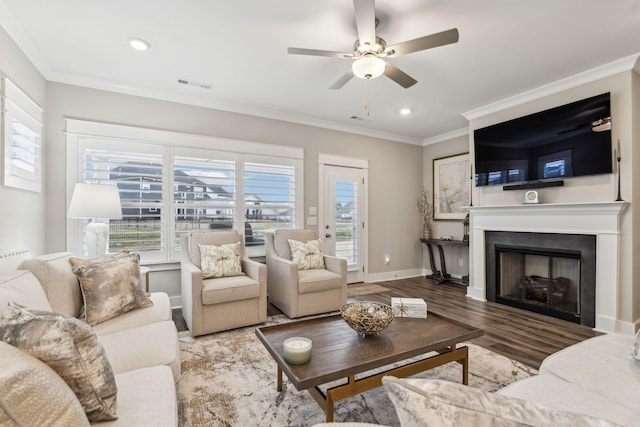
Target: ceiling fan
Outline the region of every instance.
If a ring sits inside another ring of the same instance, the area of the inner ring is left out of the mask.
[[[452,29],[396,44],[391,46],[386,46],[386,42],[381,38],[376,36],[375,32],[377,21],[375,17],[375,9],[374,0],[354,0],[354,6],[358,39],[354,44],[353,53],[289,47],[288,54],[320,56],[354,60],[352,68],[335,82],[329,89],[339,89],[354,76],[366,79],[376,78],[383,74],[403,87],[408,88],[418,82],[407,74],[383,58],[391,58],[402,55],[454,43],[459,40],[459,34],[457,29]]]

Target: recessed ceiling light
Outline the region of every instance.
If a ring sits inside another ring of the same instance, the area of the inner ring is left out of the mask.
[[[411,108],[406,107],[399,110],[400,114],[403,115],[408,115],[412,113],[412,112]]]
[[[145,51],[149,49],[150,49],[150,43],[145,40],[139,38],[133,37],[129,37],[128,40],[129,45],[133,48],[140,51]]]

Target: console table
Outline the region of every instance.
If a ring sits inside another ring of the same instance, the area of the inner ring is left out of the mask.
[[[426,246],[428,250],[430,266],[431,266],[432,274],[425,276],[429,278],[436,280],[438,284],[447,283],[451,283],[468,286],[469,282],[469,275],[465,275],[460,279],[452,277],[447,271],[443,246],[464,246],[468,247],[470,243],[459,240],[426,239],[425,239],[420,239]],[[436,268],[433,251],[433,245],[438,248],[440,259],[441,271]]]

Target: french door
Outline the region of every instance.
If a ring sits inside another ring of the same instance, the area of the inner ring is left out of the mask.
[[[366,245],[366,192],[366,169],[325,164],[321,169],[322,176],[321,181],[324,185],[324,193],[319,226],[320,235],[324,237],[324,251],[328,254],[347,259],[348,283],[362,282],[364,278]]]

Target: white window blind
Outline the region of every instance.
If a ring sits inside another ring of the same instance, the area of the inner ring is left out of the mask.
[[[121,200],[123,216],[122,220],[110,220],[109,252],[116,252],[126,249],[136,252],[159,253],[163,252],[163,229],[166,222],[166,212],[163,206],[163,155],[144,152],[122,151],[87,148],[83,151],[83,183],[107,184],[118,187]]]
[[[294,228],[296,213],[296,176],[294,164],[287,165],[278,164],[274,161],[270,162],[265,157],[259,162],[252,162],[248,161],[244,163],[244,201],[245,243],[247,247],[264,245],[265,239],[264,233],[280,228]]]
[[[41,151],[42,111],[38,105],[33,101],[9,79],[2,78],[2,103],[4,151],[4,185],[37,192],[41,191]]]
[[[236,213],[236,162],[232,160],[218,160],[210,157],[216,157],[214,152],[203,152],[208,157],[196,157],[174,156],[173,177],[173,199],[175,215],[175,236],[174,247],[177,252],[180,246],[180,236],[191,230],[209,230],[232,229],[234,225]]]
[[[75,182],[99,183],[119,186],[124,219],[110,221],[110,252],[127,249],[140,253],[144,262],[179,260],[180,237],[191,230],[214,230],[234,228],[245,235],[248,253],[253,256],[264,256],[264,232],[278,228],[301,227],[296,222],[296,212],[302,208],[302,149],[237,141],[231,141],[186,134],[67,119],[67,150],[70,167],[67,172],[69,194]],[[84,229],[74,229],[72,221],[68,236],[70,249],[80,252]],[[235,151],[227,151],[232,146]]]

